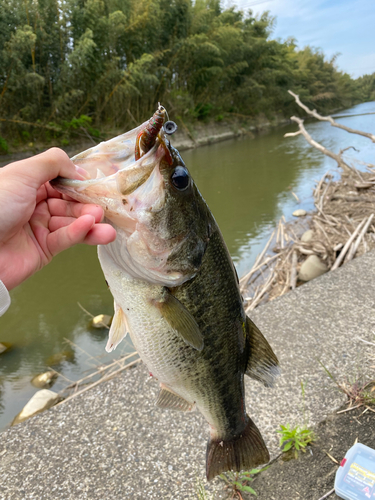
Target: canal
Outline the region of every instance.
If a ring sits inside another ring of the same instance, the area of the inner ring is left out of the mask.
[[[15,416],[37,390],[30,382],[33,376],[46,370],[50,365],[63,375],[52,389],[57,391],[72,381],[80,379],[96,367],[133,350],[130,339],[125,339],[114,353],[106,354],[105,349],[107,330],[96,330],[89,327],[89,316],[80,308],[79,303],[92,314],[113,314],[113,299],[107,288],[93,247],[78,246],[59,255],[48,266],[11,292],[12,302],[11,308],[0,320],[0,342],[10,342],[14,348],[0,356],[0,429],[6,428]],[[186,151],[182,155],[196,182],[218,222],[240,276],[248,270],[263,247],[278,219],[284,214],[289,221],[295,208],[312,209],[312,190],[316,181],[328,170],[338,172],[335,163],[308,145],[302,136],[284,139],[284,133],[297,130],[297,125],[289,125],[252,138],[242,138]],[[358,168],[362,162],[375,163],[375,146],[367,138],[349,134],[322,122],[307,122],[306,127],[315,140],[336,152],[347,146],[354,146],[359,152],[352,150],[346,153]],[[375,133],[375,102],[361,104],[340,113],[337,121],[350,127]],[[298,204],[292,192],[301,200]]]

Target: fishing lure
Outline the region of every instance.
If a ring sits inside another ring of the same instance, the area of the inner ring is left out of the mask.
[[[136,139],[135,148],[135,160],[138,160],[153,147],[160,132],[163,126],[166,114],[165,108],[159,104],[158,108],[143,130],[139,132]],[[163,140],[161,139],[161,144],[165,150],[168,163],[172,164],[172,159],[170,154],[168,148]]]

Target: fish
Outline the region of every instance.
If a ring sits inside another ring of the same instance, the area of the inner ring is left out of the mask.
[[[116,241],[98,248],[98,257],[108,286],[114,298],[114,314],[106,348],[108,352],[116,348],[128,332],[136,349],[150,372],[160,382],[160,391],[155,404],[161,408],[189,412],[197,408],[208,422],[210,431],[206,454],[206,476],[209,480],[226,471],[247,470],[269,462],[269,452],[259,430],[246,411],[244,379],[246,375],[270,387],[279,373],[278,360],[267,340],[254,323],[245,313],[236,271],[217,223],[177,149],[173,147],[161,124],[166,110],[159,105],[157,112],[157,130],[149,128],[153,118],[134,129],[75,156],[71,161],[85,170],[90,178],[82,181],[58,178],[50,182],[54,188],[80,202],[98,204],[103,207],[105,218],[117,231]]]

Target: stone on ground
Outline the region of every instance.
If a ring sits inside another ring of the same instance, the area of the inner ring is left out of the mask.
[[[94,317],[91,322],[91,326],[95,328],[97,328],[110,327],[112,320],[112,316],[107,315],[103,314],[101,314]]]
[[[301,217],[306,215],[308,213],[304,210],[302,209],[298,209],[296,210],[291,214],[296,217]]]
[[[54,405],[59,399],[59,395],[52,391],[46,389],[42,389],[34,394],[34,395],[25,406],[21,411],[15,418],[12,423],[12,425],[16,425],[41,412],[48,409]]]
[[[310,255],[303,263],[299,271],[298,276],[300,280],[305,281],[309,281],[318,277],[327,272],[328,268],[325,263],[320,260],[316,255]]]
[[[11,348],[12,347],[10,343],[5,342],[1,342],[3,343],[0,343],[0,354],[2,354],[8,352]]]
[[[301,241],[306,243],[311,241],[313,239],[314,235],[314,231],[310,229],[306,231],[305,231],[301,237]]]
[[[50,371],[45,372],[37,375],[31,380],[32,385],[33,385],[38,388],[43,389],[47,387],[50,387],[56,379],[58,375],[55,371],[50,370]]]

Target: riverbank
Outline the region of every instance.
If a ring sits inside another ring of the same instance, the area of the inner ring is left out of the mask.
[[[270,130],[290,124],[291,121],[281,116],[276,116],[271,119],[267,119],[264,115],[260,115],[252,119],[235,117],[230,120],[223,120],[219,122],[195,122],[194,124],[178,121],[179,127],[176,133],[171,137],[171,141],[174,147],[181,151],[215,143],[238,137],[245,137],[254,138],[256,135],[264,133]],[[82,140],[78,141],[74,140],[69,145],[65,145],[59,140],[54,140],[48,143],[33,143],[25,144],[7,154],[0,155],[0,167],[12,162],[27,158],[39,153],[51,147],[60,147],[71,157],[83,151],[92,147],[100,141],[92,136],[91,139]],[[120,130],[115,130],[106,133],[104,140],[108,140],[125,132]]]
[[[353,167],[348,167],[338,176],[327,171],[317,183],[313,193],[315,210],[308,213],[302,209],[298,209],[293,212],[294,220],[287,221],[283,216],[250,270],[240,280],[240,288],[245,300],[245,308],[248,313],[259,305],[282,295],[327,272],[331,271],[370,250],[375,249],[375,226],[373,220],[375,213],[375,165],[367,165],[367,171],[360,171]],[[297,194],[293,193],[298,205],[299,201]]]
[[[98,386],[3,433],[0,445],[0,462],[1,499],[9,500],[38,498],[42,500],[74,500],[86,498],[90,500],[127,498],[142,499],[197,499],[197,480],[204,485],[208,498],[227,499],[232,497],[219,478],[207,484],[204,479],[206,442],[208,435],[207,423],[199,412],[185,413],[157,409],[154,404],[158,391],[158,384],[141,364]],[[309,428],[316,426],[345,403],[347,398],[327,375],[318,360],[340,381],[355,379],[359,372],[365,378],[372,377],[374,360],[372,343],[373,339],[375,280],[375,252],[369,252],[336,271],[323,275],[290,293],[252,311],[251,316],[270,342],[279,359],[282,372],[274,388],[268,389],[246,377],[246,397],[248,413],[258,426],[274,459],[280,454],[278,428],[289,423],[293,426],[307,421]],[[310,491],[316,470],[319,475],[323,469],[309,467],[308,455],[303,455],[301,462],[289,461],[280,480],[298,472],[300,480],[296,495],[287,497],[317,500],[333,485],[335,465],[324,452],[318,452],[330,474],[325,481],[316,482],[315,490]],[[330,438],[333,449],[320,446],[340,462],[356,431],[353,426],[347,442],[339,438],[341,427],[336,427]],[[258,499],[280,498],[284,483],[263,481],[261,474]],[[373,429],[375,414],[369,411],[362,417],[350,412],[369,428]],[[316,428],[318,438],[324,441],[325,434]],[[305,385],[304,401],[301,392],[301,381]],[[342,425],[351,426],[350,418]],[[371,441],[362,441],[372,447]],[[257,492],[257,482],[253,486]]]

